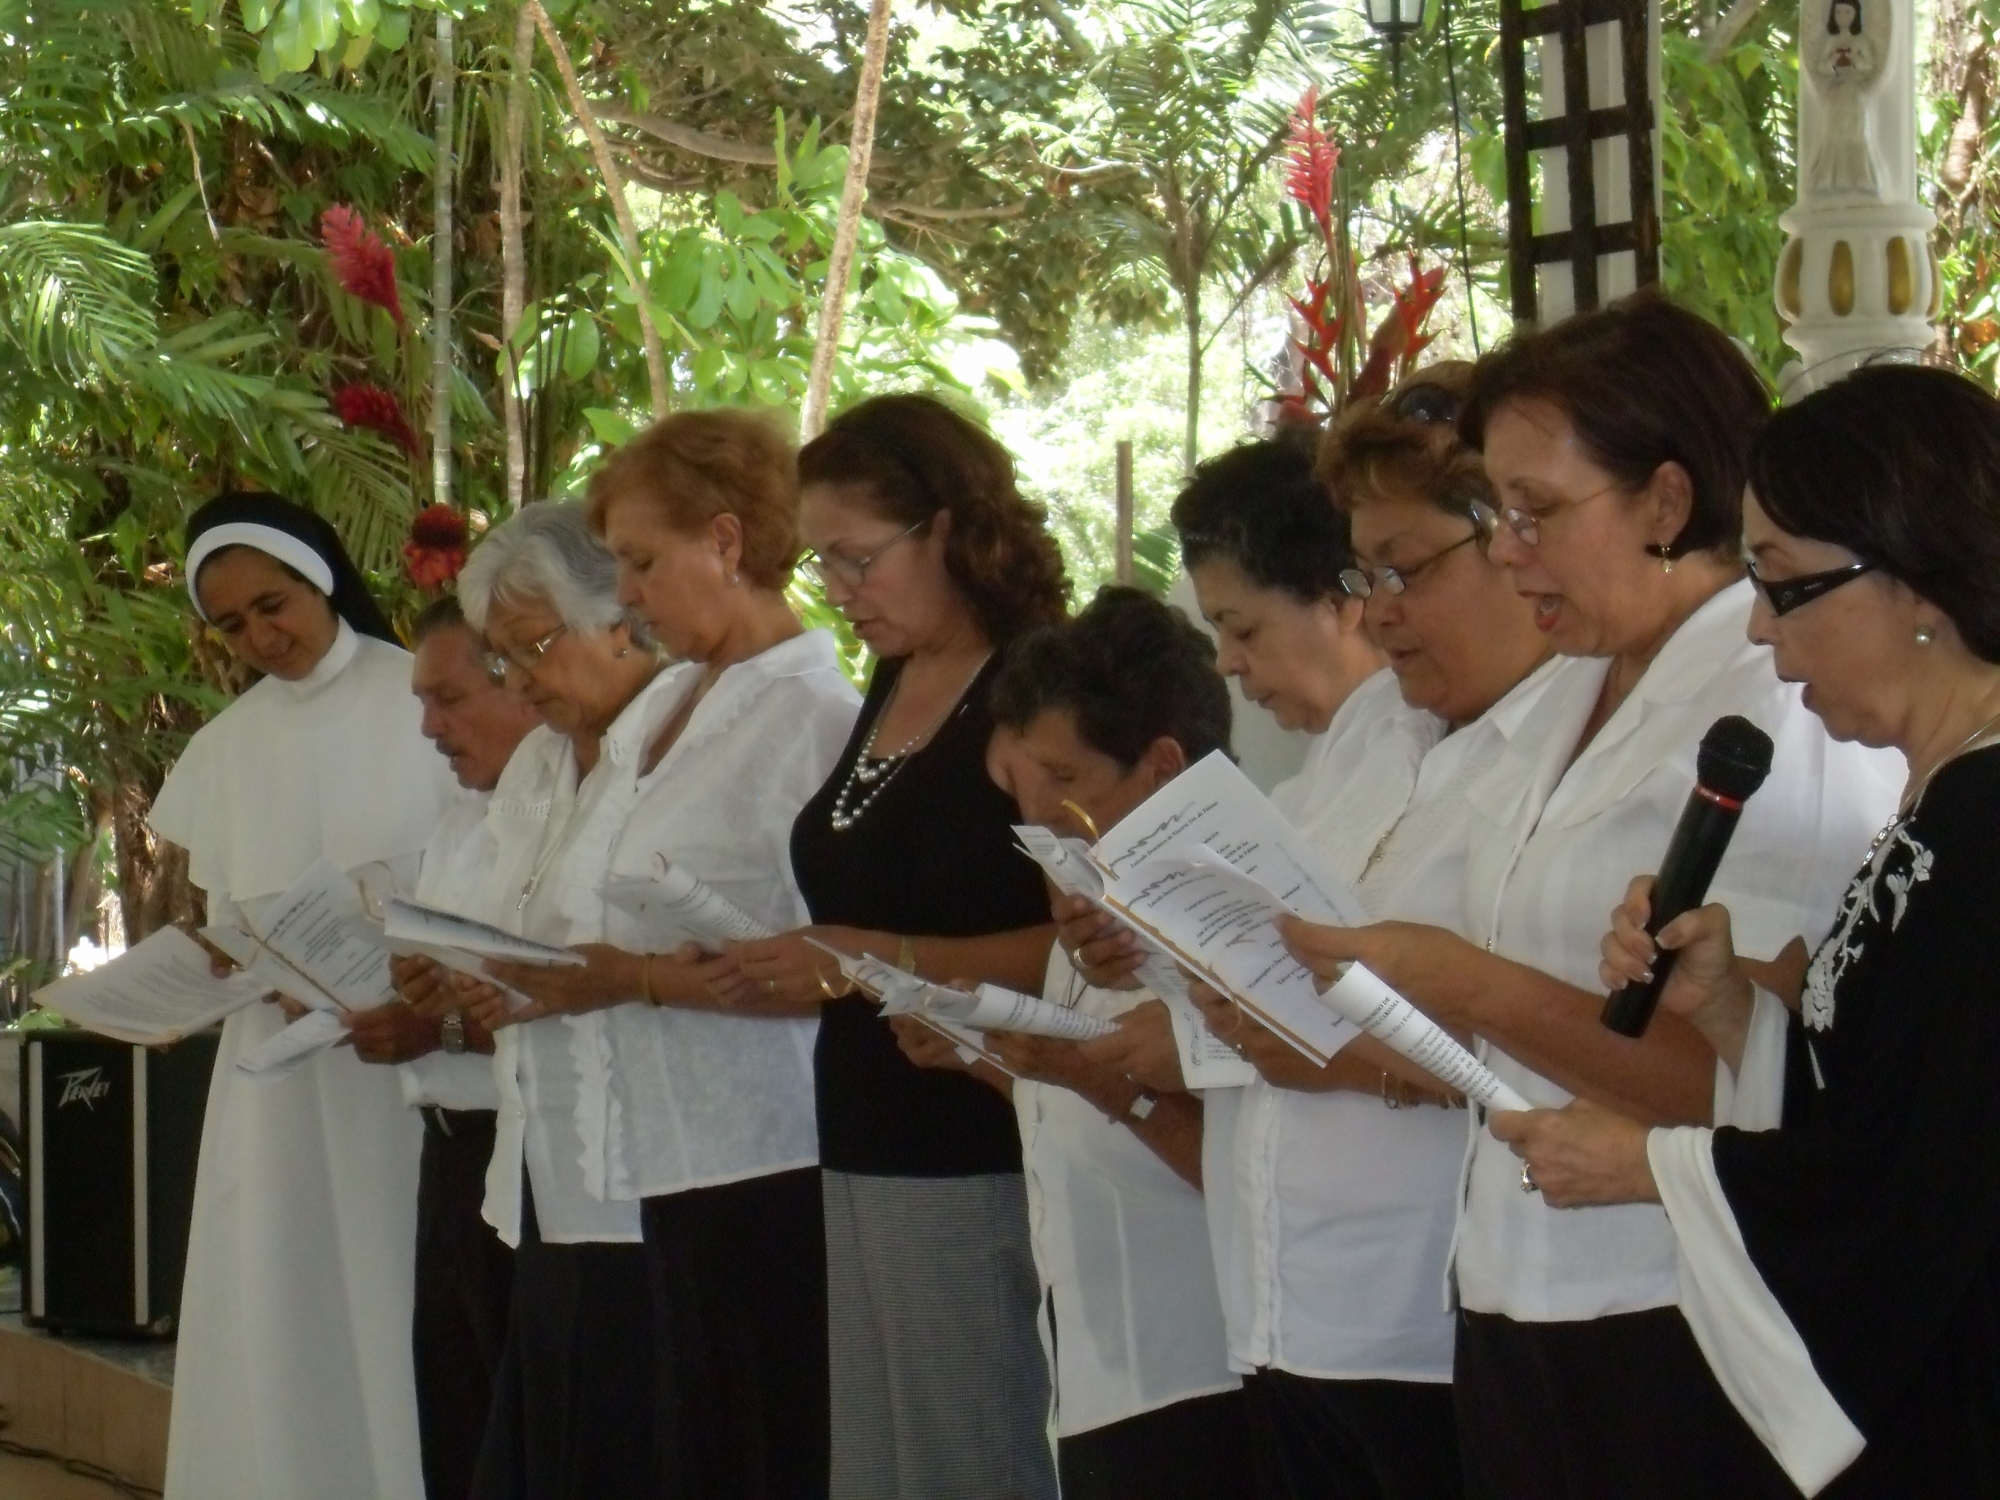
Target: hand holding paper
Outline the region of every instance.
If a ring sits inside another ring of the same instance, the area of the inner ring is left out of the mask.
[[[135,1044],[152,1045],[175,1041],[203,1029],[261,998],[267,986],[242,972],[217,978],[207,952],[182,930],[170,927],[159,930],[95,970],[56,981],[34,993],[36,1002],[93,1031]]]

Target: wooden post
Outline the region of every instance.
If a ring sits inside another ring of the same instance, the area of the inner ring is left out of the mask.
[[[844,315],[844,305],[867,187],[881,77],[886,57],[892,0],[872,0],[849,143],[849,158],[821,306],[807,390],[801,411],[800,438],[803,443],[817,436],[824,427]]]
[[[1131,585],[1134,581],[1134,469],[1133,446],[1131,440],[1117,440],[1115,451],[1116,525],[1115,554],[1115,578],[1120,585]]]

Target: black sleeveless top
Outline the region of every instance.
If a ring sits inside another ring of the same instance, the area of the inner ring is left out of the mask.
[[[918,936],[971,937],[1042,925],[1052,919],[1038,868],[1015,847],[1016,807],[986,774],[985,755],[993,726],[986,702],[999,655],[995,654],[931,741],[901,767],[847,832],[832,829],[830,811],[903,666],[902,658],[879,662],[849,743],[827,782],[803,808],[794,825],[791,848],[795,876],[814,922]],[[1021,1153],[1016,1115],[1008,1100],[966,1073],[919,1069],[904,1057],[874,1001],[856,997],[825,1004],[814,1056],[821,1164],[830,1170],[878,1176],[954,1176],[1020,1171]]]

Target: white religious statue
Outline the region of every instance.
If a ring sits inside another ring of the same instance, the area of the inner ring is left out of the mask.
[[[1804,70],[1821,109],[1819,137],[1805,176],[1809,191],[1816,193],[1880,195],[1880,187],[1868,117],[1869,99],[1883,81],[1890,43],[1891,6],[1874,0],[1828,0],[1824,33],[1809,34],[1802,49]]]

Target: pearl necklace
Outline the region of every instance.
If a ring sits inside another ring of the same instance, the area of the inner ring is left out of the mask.
[[[901,748],[881,757],[873,754],[880,728],[901,688],[903,679],[900,675],[888,701],[868,732],[834,802],[829,821],[834,832],[845,832],[852,828],[920,748],[928,743],[954,711],[993,653],[984,654],[958,693],[952,696],[935,719],[923,731],[907,740]],[[857,787],[865,788],[858,801],[854,800]]]

